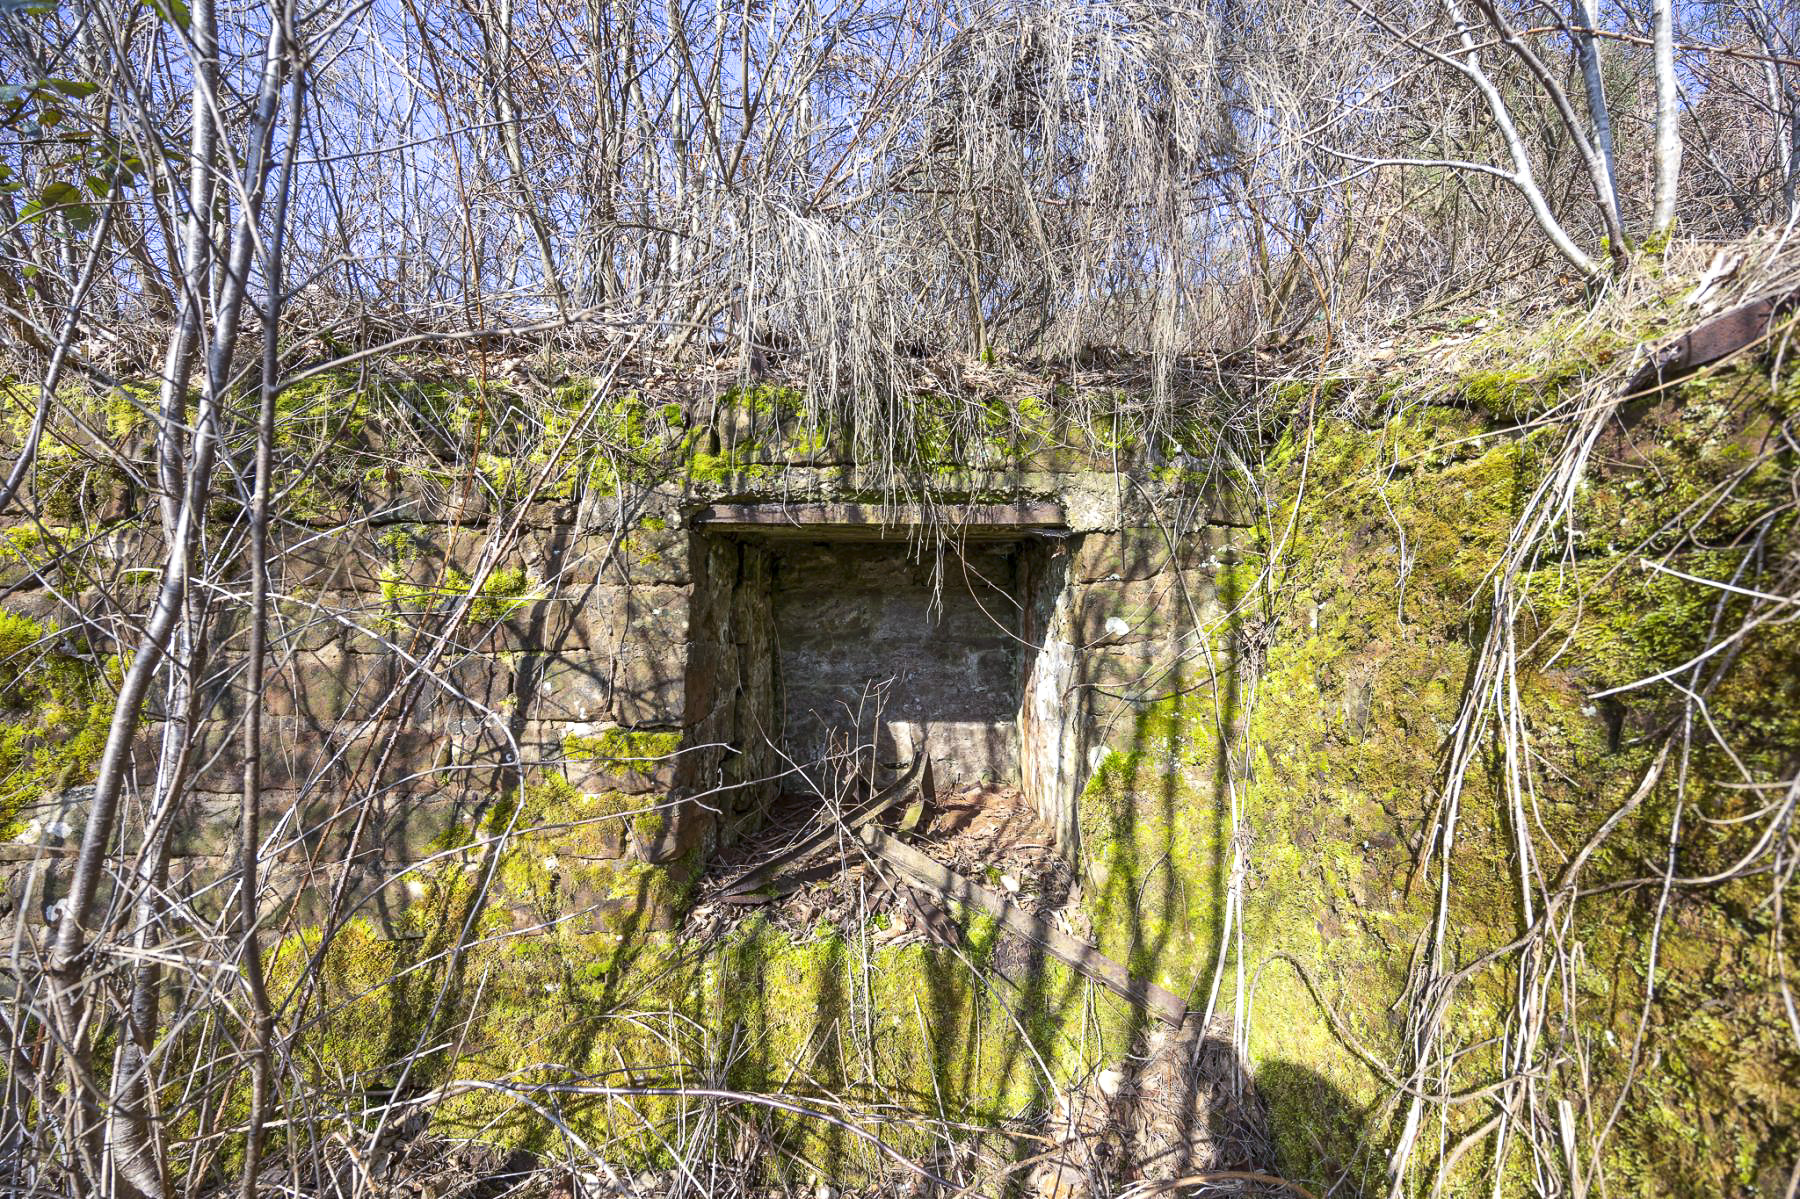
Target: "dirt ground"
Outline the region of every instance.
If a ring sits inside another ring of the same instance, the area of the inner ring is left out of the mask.
[[[715,854],[688,923],[690,935],[718,936],[758,910],[793,935],[807,936],[823,923],[848,929],[885,915],[876,938],[884,945],[947,936],[933,904],[897,878],[889,867],[870,859],[850,832],[780,869],[772,880],[780,890],[796,879],[804,882],[774,900],[726,896],[732,881],[825,826],[817,796],[790,795],[778,802],[768,825],[758,837]],[[1080,936],[1075,875],[1056,850],[1053,834],[1016,787],[990,784],[941,793],[926,807],[918,827],[904,836],[919,850],[968,879],[1006,896],[1025,910],[1055,921]],[[906,815],[904,804],[885,823],[894,832]]]

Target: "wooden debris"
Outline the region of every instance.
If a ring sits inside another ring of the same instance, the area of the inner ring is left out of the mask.
[[[765,897],[753,894],[781,868],[803,858],[840,835],[840,829],[852,832],[873,822],[907,797],[927,762],[923,741],[915,741],[911,762],[904,776],[880,791],[870,803],[840,825],[830,825],[792,848],[734,878],[722,888],[722,898],[734,903],[754,903]],[[788,890],[812,879],[797,876],[789,881]]]
[[[936,940],[935,931],[915,913],[909,888],[896,871],[841,835],[781,867],[752,891],[726,894],[725,886],[776,852],[816,832],[817,796],[783,796],[770,815],[770,825],[760,839],[748,839],[722,851],[710,876],[702,880],[692,923],[710,936],[730,930],[753,910],[763,911],[774,925],[802,938],[811,935],[822,922],[845,930],[886,915],[894,922],[882,944]],[[990,868],[1021,880],[1021,892],[1011,900],[1029,913],[1054,921],[1063,932],[1084,938],[1083,913],[1068,906],[1074,893],[1074,875],[1033,806],[1014,786],[972,785],[938,793],[923,829],[906,840],[941,864],[970,878]],[[1030,968],[1030,944],[1010,937],[989,963],[1001,976],[1023,984]],[[935,898],[919,896],[925,906],[952,927],[955,923]],[[889,809],[880,826],[891,833],[896,809]],[[923,772],[913,796],[927,786]]]
[[[1005,928],[1034,942],[1088,978],[1145,1009],[1172,1026],[1181,1027],[1188,1008],[1182,999],[1153,983],[1133,978],[1124,966],[1092,946],[1071,937],[1039,917],[1034,917],[999,895],[972,882],[914,849],[872,827],[864,827],[859,834],[865,846],[899,871],[917,887],[938,898],[980,908],[998,920]]]

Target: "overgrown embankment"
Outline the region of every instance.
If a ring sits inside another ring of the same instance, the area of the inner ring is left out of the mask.
[[[1263,398],[1267,444],[1219,440],[1266,501],[1244,545],[1178,532],[1163,550],[1194,593],[1153,596],[1133,568],[1100,576],[1081,653],[1108,666],[1081,685],[1125,709],[1080,801],[1085,914],[1101,947],[1190,1000],[1246,1052],[1288,1175],[1322,1192],[1384,1193],[1396,1159],[1412,1193],[1530,1190],[1532,1174],[1611,1193],[1782,1193],[1797,1153],[1800,1063],[1784,1006],[1795,963],[1779,923],[1792,903],[1792,786],[1800,744],[1800,639],[1793,624],[1797,382],[1790,360],[1759,347],[1641,397],[1618,395],[1628,357],[1671,307],[1608,329],[1576,317],[1447,328],[1441,341],[1317,370]],[[665,1093],[698,1086],[785,1097],[806,1111],[761,1110],[731,1132],[772,1178],[875,1179],[894,1163],[827,1114],[853,1121],[913,1158],[978,1129],[993,1149],[1029,1156],[1029,1131],[1073,1079],[1129,1060],[1144,1021],[1051,961],[1003,957],[992,925],[970,919],[962,946],[882,947],[879,926],[822,927],[800,938],[756,922],[714,942],[681,925],[707,843],[649,862],[626,851],[659,836],[680,714],[620,726],[575,723],[539,729],[530,783],[464,753],[462,722],[432,727],[419,758],[479,794],[386,861],[322,958],[312,908],[296,908],[270,958],[279,1023],[306,1089],[343,1126],[368,1135],[391,1097],[428,1105],[444,1130],[550,1151],[581,1139],[609,1162],[665,1162],[707,1104]],[[430,628],[472,585],[470,524],[507,514],[509,502],[619,499],[669,474],[683,491],[654,514],[591,537],[595,559],[666,589],[686,579],[677,502],[800,477],[880,499],[851,436],[808,424],[803,404],[783,388],[734,393],[741,416],[635,396],[601,406],[572,384],[542,402],[494,404],[488,388],[393,390],[378,402],[336,382],[287,400],[296,443],[327,465],[293,475],[283,520],[339,558],[353,536],[373,537],[379,557],[348,606],[370,638]],[[1120,455],[1119,495],[1153,478],[1174,506],[1201,507],[1213,482],[1200,418],[1154,446],[1119,419],[1088,427],[1022,393],[1015,404],[923,406],[915,466],[944,493],[1012,495],[1033,469]],[[29,614],[0,613],[0,689],[7,698],[0,811],[88,778],[111,705],[105,649],[65,634],[47,583]],[[456,665],[455,684],[503,713],[586,686],[581,676],[520,673],[519,613],[556,610],[535,544],[491,572],[458,630],[482,653]],[[49,578],[70,595],[142,586],[134,552],[106,540],[132,521],[81,502],[65,527],[11,531],[8,581]],[[645,614],[582,597],[568,626],[595,645],[634,619],[672,646],[689,627],[673,598]],[[535,496],[527,484],[577,418],[594,425]],[[431,426],[437,464],[389,462],[411,421]],[[307,580],[277,601],[308,620],[327,586]],[[341,786],[334,777],[292,798],[296,815]],[[393,808],[396,829],[426,805],[408,791]]]
[[[1102,883],[1093,900],[1100,940],[1178,990],[1204,997],[1224,963],[1218,1010],[1244,1018],[1249,1057],[1290,1177],[1339,1193],[1380,1192],[1406,1129],[1409,1092],[1429,1099],[1407,1171],[1413,1187],[1487,1192],[1498,1169],[1524,1194],[1533,1175],[1630,1194],[1782,1194],[1797,1156],[1800,1053],[1783,1004],[1796,959],[1778,924],[1795,893],[1782,850],[1800,739],[1800,634],[1793,625],[1795,440],[1800,382],[1791,365],[1756,348],[1673,386],[1618,400],[1614,337],[1575,338],[1552,329],[1508,334],[1513,344],[1556,345],[1558,353],[1446,378],[1436,371],[1333,378],[1298,390],[1310,407],[1266,460],[1271,515],[1260,533],[1271,568],[1235,618],[1236,667],[1226,685],[1155,705],[1100,767],[1084,800],[1086,845]],[[1606,405],[1585,473],[1513,581],[1504,636],[1490,637],[1515,528],[1590,405]],[[1436,1011],[1430,1075],[1419,1075],[1421,1011]],[[1460,788],[1451,787],[1458,736],[1475,738]],[[1503,670],[1483,677],[1476,657],[1497,645]]]

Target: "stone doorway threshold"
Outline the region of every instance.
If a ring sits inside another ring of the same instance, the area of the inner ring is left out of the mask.
[[[814,794],[784,794],[770,810],[765,827],[757,836],[714,854],[687,925],[691,935],[718,936],[758,912],[785,931],[805,939],[825,924],[847,932],[872,926],[871,939],[882,946],[955,939],[955,931],[942,926],[935,903],[918,901],[898,874],[867,854],[852,831],[780,867],[781,889],[796,879],[800,885],[760,904],[725,897],[729,883],[778,855],[821,829],[819,798]],[[934,861],[1003,895],[1027,913],[1065,925],[1079,921],[1075,875],[1057,850],[1054,831],[1041,820],[1019,787],[1003,784],[976,784],[939,792],[922,826],[908,835],[908,843]],[[883,831],[897,832],[908,805],[902,804],[887,814]]]

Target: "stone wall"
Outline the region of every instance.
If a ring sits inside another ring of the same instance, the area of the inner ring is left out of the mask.
[[[1261,480],[1271,508],[1260,531],[1219,492],[1139,462],[1119,476],[1019,454],[1008,471],[936,470],[931,483],[952,525],[962,504],[1054,504],[1059,519],[1005,539],[1018,615],[1016,759],[1020,781],[1082,867],[1080,911],[1102,949],[1175,992],[1235,1009],[1289,1179],[1323,1193],[1381,1162],[1394,1141],[1395,1081],[1414,1050],[1412,969],[1444,905],[1447,955],[1475,964],[1449,1012],[1445,1095],[1488,1095],[1519,1074],[1507,1046],[1524,879],[1568,878],[1569,992],[1540,1008],[1574,1017],[1555,1037],[1580,1051],[1528,1076],[1549,1095],[1591,1095],[1581,1120],[1618,1121],[1604,1161],[1618,1193],[1781,1193],[1795,1160],[1795,1054],[1770,965],[1769,891],[1761,874],[1711,889],[1653,887],[1681,819],[1683,871],[1728,874],[1768,825],[1761,789],[1713,779],[1791,777],[1796,728],[1795,624],[1775,622],[1732,652],[1706,710],[1736,748],[1729,764],[1716,745],[1651,787],[1659,741],[1685,717],[1671,691],[1590,698],[1699,660],[1722,578],[1766,587],[1769,568],[1726,553],[1751,513],[1786,512],[1769,545],[1791,545],[1794,387],[1757,364],[1620,407],[1570,515],[1574,560],[1543,564],[1521,625],[1517,689],[1537,773],[1528,828],[1492,773],[1477,768],[1460,796],[1454,844],[1426,874],[1446,740],[1463,706],[1492,576],[1521,499],[1540,484],[1547,431],[1402,379],[1376,378],[1270,450]],[[785,946],[777,964],[754,933],[666,987],[680,938],[631,938],[683,919],[683,887],[713,848],[755,829],[777,788],[787,626],[840,603],[877,527],[802,537],[815,596],[781,581],[803,551],[703,524],[710,505],[871,502],[882,482],[826,452],[783,457],[725,423],[691,469],[531,510],[466,621],[446,628],[441,611],[476,572],[499,513],[423,490],[360,493],[355,509],[291,515],[284,527],[274,686],[265,694],[273,890],[302,904],[270,937],[307,937],[322,892],[340,886],[362,920],[340,938],[343,1051],[357,1079],[380,1080],[395,1045],[464,1044],[465,1029],[423,1025],[384,981],[397,961],[425,965],[462,928],[482,938],[476,1068],[495,1078],[532,1059],[616,1069],[623,977],[658,980],[645,1009],[692,1010],[729,1044],[741,1018],[768,1069],[737,1086],[787,1086],[792,1065],[870,1014],[904,1021],[913,994],[954,975],[967,990],[929,1007],[937,1027],[865,1055],[918,1072],[880,1094],[925,1096],[940,1115],[945,1080],[988,1101],[1028,1073],[982,1037],[1040,1031],[1030,1007],[964,1020],[1000,988],[962,978],[926,945],[885,950],[859,994],[864,933]],[[11,716],[27,797],[5,815],[10,936],[54,912],[81,824],[106,667],[128,631],[99,624],[102,592],[141,612],[141,571],[158,553],[125,506],[116,524],[80,535],[79,571],[35,567],[25,529],[0,567],[8,644],[34,664]],[[205,914],[235,839],[241,632],[226,618],[195,633],[211,647],[193,801],[179,810],[169,895]],[[1413,1161],[1465,1155],[1446,1193],[1491,1193],[1543,1165],[1521,1138],[1498,1169],[1483,1141],[1487,1102],[1452,1105]],[[868,661],[937,644],[865,645],[895,579],[869,578],[834,636],[808,629],[820,665],[835,638]],[[167,700],[149,703],[121,847],[135,854],[147,828]],[[1034,980],[1029,998],[1075,1009],[1084,1044],[1092,1024],[1076,983]],[[1609,820],[1618,829],[1576,891],[1562,865]],[[461,923],[468,874],[492,866],[481,924]],[[1729,479],[1742,488],[1679,541],[1662,542]],[[1637,546],[1672,544],[1682,575],[1646,570]],[[1533,393],[1546,411],[1592,395],[1569,381]],[[1280,571],[1259,581],[1261,534],[1284,545]],[[1044,1095],[980,1110],[997,1124]],[[429,680],[414,676],[447,637]]]
[[[782,685],[785,743],[796,762],[822,759],[833,736],[873,738],[886,762],[904,760],[915,731],[928,728],[928,748],[940,784],[1018,779],[1019,697],[1025,648],[1018,636],[1017,544],[972,545],[941,558],[896,540],[885,542],[774,542],[774,604]]]
[[[1188,681],[1169,666],[1224,609],[1217,573],[1231,561],[1229,508],[1181,499],[1188,487],[1144,482],[1127,497],[1105,474],[1082,467],[943,477],[937,518],[956,523],[958,506],[1029,502],[1059,514],[1059,528],[981,529],[987,540],[952,541],[940,562],[934,537],[906,523],[776,539],[717,532],[695,522],[716,501],[780,505],[869,495],[857,472],[794,459],[703,482],[689,476],[525,511],[513,544],[491,553],[505,510],[413,487],[359,492],[354,503],[282,524],[264,725],[265,798],[278,893],[310,911],[341,878],[326,866],[348,860],[355,892],[387,905],[410,865],[499,833],[555,847],[569,802],[592,814],[580,857],[609,878],[649,864],[672,878],[642,898],[660,924],[675,919],[682,887],[713,848],[755,830],[792,766],[817,754],[827,726],[871,681],[893,678],[882,712],[891,763],[896,730],[928,724],[939,781],[1019,780],[1075,854],[1076,799],[1100,748],[1130,728],[1130,713]],[[242,612],[232,606],[197,635],[210,647],[196,751],[183,766],[195,795],[171,831],[171,852],[199,900],[235,851],[243,711]],[[48,910],[67,883],[59,850],[79,838],[83,792],[73,779],[6,812],[17,859],[33,862],[32,882],[12,888],[27,907]],[[67,581],[22,571],[3,578],[5,609],[76,628]],[[141,829],[171,716],[161,695],[148,704],[133,766]],[[154,534],[126,526],[96,543],[118,580],[158,555]],[[1152,513],[1189,512],[1175,557]],[[125,628],[86,630],[96,653],[130,641]],[[446,616],[486,567],[486,581],[461,622]],[[148,594],[120,583],[109,593],[128,609]]]

